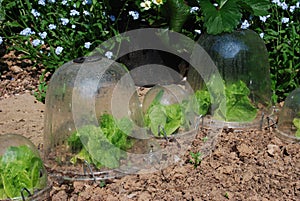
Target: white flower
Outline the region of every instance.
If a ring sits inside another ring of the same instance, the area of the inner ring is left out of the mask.
[[[115,20],[115,16],[114,15],[110,15],[109,17],[112,22],[116,21]]]
[[[272,3],[279,5],[281,3],[280,0],[272,0]]]
[[[145,1],[140,3],[140,6],[145,10],[149,10],[151,7],[151,1],[147,0]]]
[[[136,11],[129,11],[129,15],[131,15],[135,21],[136,20],[139,18],[139,13]]]
[[[264,37],[264,33],[260,33],[259,35],[262,39]]]
[[[68,5],[68,1],[67,0],[63,0],[62,3],[62,5]]]
[[[85,48],[88,49],[90,48],[91,44],[91,42],[86,42],[84,45]]]
[[[61,18],[60,21],[61,19],[62,25],[66,26],[64,25],[67,25],[69,23],[69,19],[65,18]]]
[[[73,24],[71,27],[71,28],[75,29],[76,27],[77,26]]]
[[[55,49],[55,53],[58,55],[62,53],[63,49],[64,48],[59,46]]]
[[[31,12],[33,16],[37,18],[38,16],[39,18],[40,14],[36,9],[32,9]]]
[[[56,25],[52,24],[50,24],[49,27],[50,30],[52,30],[56,29]]]
[[[41,40],[37,39],[35,39],[32,41],[32,45],[35,47],[41,44]]]
[[[217,3],[212,4],[216,7],[220,6],[217,4],[219,3]]]
[[[193,30],[198,34],[201,34],[201,30],[195,29],[197,30]]]
[[[296,8],[296,6],[290,6],[290,7],[289,11],[293,13]]]
[[[20,35],[29,36],[27,35],[35,34],[35,32],[30,29],[32,28],[26,28],[20,32]]]
[[[43,33],[38,33],[38,35],[42,38],[40,39],[45,39],[47,35],[47,33],[45,32],[41,32]]]
[[[269,15],[265,16],[259,16],[259,18],[262,22],[266,22],[266,20],[271,16]]]
[[[284,2],[283,2],[278,6],[281,6],[283,10],[287,10],[288,9],[288,5]]]
[[[70,16],[80,15],[80,13],[76,10],[72,9],[70,12]]]
[[[199,7],[193,7],[190,9],[190,13],[194,13],[198,11],[199,9]]]
[[[46,4],[45,0],[39,0],[38,3],[40,5],[45,6]]]
[[[114,54],[110,51],[107,51],[105,54],[105,56],[109,59],[111,59],[113,55]]]
[[[242,23],[241,28],[241,29],[245,29],[249,28],[250,25],[248,21],[246,20]]]
[[[281,20],[282,24],[283,22],[284,24],[289,22],[289,18],[285,17],[284,16]]]
[[[3,42],[3,39],[0,35],[0,46]]]
[[[55,0],[48,0],[49,3],[55,3],[57,1]]]
[[[163,0],[152,0],[153,3],[157,5],[162,5],[163,4]]]
[[[300,6],[300,2],[299,0],[296,4],[296,8],[299,8]]]
[[[91,15],[90,14],[88,11],[85,10],[84,9],[83,14],[87,16],[87,15]]]

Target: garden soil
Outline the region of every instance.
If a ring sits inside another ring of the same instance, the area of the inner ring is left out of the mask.
[[[198,166],[191,163],[191,157],[190,152],[202,151],[204,132],[200,130],[190,147],[179,162],[155,173],[127,175],[120,178],[110,179],[105,182],[77,181],[68,182],[49,177],[52,185],[49,191],[49,200],[62,201],[106,200],[110,201],[119,200],[203,200],[300,200],[300,144],[287,142],[277,137],[272,129],[264,128],[260,130],[252,130],[238,131],[226,129],[216,136],[206,155]],[[15,72],[10,68],[2,72],[0,83],[0,134],[15,133],[28,137],[37,147],[41,148],[43,143],[43,132],[45,109],[45,105],[37,101],[32,94],[38,84],[39,73],[32,69],[23,68],[22,72]]]

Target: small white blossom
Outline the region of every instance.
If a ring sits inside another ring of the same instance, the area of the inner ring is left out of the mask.
[[[113,55],[114,54],[110,51],[107,51],[105,54],[105,56],[109,59],[111,59]]]
[[[110,15],[109,17],[112,22],[116,21],[115,20],[115,16],[114,15]]]
[[[68,1],[67,0],[63,0],[62,3],[62,5],[68,5]]]
[[[45,0],[39,0],[38,3],[40,5],[45,6],[46,4]]]
[[[60,21],[61,19],[62,25],[66,26],[64,25],[67,25],[69,23],[69,19],[65,18],[61,18]]]
[[[190,13],[194,13],[198,11],[199,9],[199,7],[193,7],[190,9]]]
[[[219,6],[218,3],[214,3],[213,6],[218,7]]]
[[[264,37],[264,33],[260,33],[259,35],[262,39]]]
[[[31,12],[34,17],[38,18],[40,15],[40,14],[36,9],[32,9]]]
[[[76,27],[77,26],[73,24],[72,26],[71,24],[71,28],[75,29]]]
[[[45,39],[47,35],[47,33],[45,32],[41,32],[43,33],[38,33],[38,35],[42,38],[40,39]]]
[[[50,30],[52,30],[56,29],[56,25],[52,24],[50,24],[49,27]]]
[[[28,36],[29,35],[35,34],[35,32],[30,29],[32,28],[26,28],[20,32],[20,35]]]
[[[283,2],[279,5],[281,6],[283,10],[287,10],[288,9],[288,5],[284,2]]]
[[[55,0],[48,0],[49,3],[55,3],[57,1]]]
[[[0,46],[3,42],[3,39],[0,35]]]
[[[37,39],[35,39],[32,41],[32,45],[35,47],[41,44],[41,40]]]
[[[157,5],[162,5],[163,4],[163,0],[152,0],[153,3]]]
[[[296,4],[296,8],[299,8],[300,6],[300,2],[299,0]]]
[[[292,14],[296,8],[296,6],[290,6],[289,12],[290,11]]]
[[[151,1],[147,0],[145,1],[140,3],[140,6],[145,10],[149,10],[151,7]]]
[[[280,0],[272,0],[272,3],[279,5],[281,3]]]
[[[88,4],[88,5],[92,3],[91,0],[83,0],[82,5],[84,5]]]
[[[201,34],[201,30],[195,29],[197,30],[193,30],[198,34]]]
[[[259,18],[262,22],[266,22],[266,20],[271,16],[269,15],[265,16],[259,16]]]
[[[289,18],[285,17],[284,16],[281,20],[282,24],[283,22],[284,24],[289,22]]]
[[[87,11],[85,10],[84,9],[83,14],[87,16],[91,14]]]
[[[129,11],[129,15],[131,15],[135,21],[136,20],[139,18],[139,13],[136,11]]]
[[[91,44],[91,42],[86,42],[84,45],[85,48],[88,49],[90,48]]]
[[[63,49],[63,47],[60,47],[60,46],[56,48],[55,51],[56,54],[59,55],[62,53]]]
[[[241,28],[241,29],[245,29],[249,28],[250,24],[248,21],[249,20],[246,20],[242,23]]]
[[[72,9],[70,12],[70,16],[80,15],[80,13],[76,10]]]

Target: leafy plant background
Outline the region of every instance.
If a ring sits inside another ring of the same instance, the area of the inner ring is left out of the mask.
[[[269,52],[271,68],[273,99],[276,102],[282,101],[292,90],[299,86],[299,31],[300,27],[299,18],[299,0],[284,1],[276,0],[189,0],[185,1],[181,0],[105,0],[101,1],[93,0],[18,0],[14,1],[2,0],[0,12],[1,21],[0,38],[0,43],[4,44],[9,50],[15,50],[25,58],[31,59],[37,68],[45,68],[47,72],[53,72],[64,63],[73,59],[86,55],[105,40],[128,30],[148,27],[165,28],[182,33],[195,40],[203,33],[218,34],[224,32],[230,32],[236,29],[253,29],[262,37]],[[43,101],[47,85],[42,75],[36,97]],[[116,53],[111,51],[113,46],[102,49],[106,56],[110,58]]]

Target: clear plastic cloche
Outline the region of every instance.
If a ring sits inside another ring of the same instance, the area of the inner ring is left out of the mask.
[[[149,90],[145,95],[143,102],[143,112],[146,124],[150,129],[153,135],[158,136],[168,136],[176,134],[183,133],[190,130],[194,130],[196,123],[197,119],[197,115],[190,106],[192,99],[192,94],[190,89],[186,86],[178,84],[172,84],[168,85],[156,85]]]
[[[60,67],[52,76],[47,90],[44,135],[44,155],[47,169],[48,167],[50,176],[62,178],[66,180],[105,180],[111,178],[118,177],[126,173],[131,173],[141,169],[146,165],[148,154],[154,150],[159,148],[159,144],[150,138],[144,127],[144,121],[142,111],[142,105],[137,94],[136,87],[126,67],[112,60],[99,56],[94,55],[87,57],[80,58],[69,62]]]
[[[283,138],[286,140],[291,141],[295,141],[300,142],[300,88],[297,88],[288,95],[284,103],[283,107],[280,111],[278,119],[278,123],[276,131],[279,137]]]
[[[37,149],[33,143],[27,138],[23,136],[15,134],[7,134],[3,135],[0,135],[0,193],[0,200],[45,200],[49,197],[49,190],[50,186],[48,183],[47,173],[42,160]]]
[[[204,34],[199,38],[198,42],[206,51],[210,56],[216,65],[223,80],[225,86],[226,104],[224,100],[225,111],[222,115],[218,113],[219,106],[212,103],[212,107],[205,118],[205,124],[209,126],[223,126],[233,128],[261,128],[264,122],[264,118],[268,115],[271,104],[271,89],[270,68],[268,58],[268,53],[265,45],[263,41],[257,33],[251,30],[239,30],[232,33],[226,33],[218,35],[214,35]],[[205,90],[206,86],[211,84],[214,80],[208,80],[206,83],[191,69],[188,76],[188,80],[195,91],[200,90]],[[218,95],[211,94],[213,100],[219,99]]]

